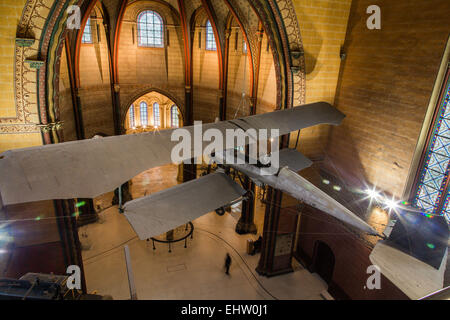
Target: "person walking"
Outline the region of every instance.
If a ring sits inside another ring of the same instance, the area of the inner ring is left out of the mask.
[[[231,256],[227,253],[225,261],[225,269],[226,269],[225,273],[228,275],[229,275],[229,271],[232,261]]]

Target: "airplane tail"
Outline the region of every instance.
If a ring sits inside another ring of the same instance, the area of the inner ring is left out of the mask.
[[[293,171],[287,168],[282,168],[279,173],[276,188],[282,190],[297,199],[303,201],[309,205],[322,211],[346,223],[355,227],[360,230],[376,236],[380,236],[377,231],[360,218],[327,194]]]
[[[443,288],[447,262],[449,229],[445,217],[441,216],[426,217],[417,212],[400,209],[390,221],[384,232],[387,236],[386,240],[380,241],[376,244],[369,257],[370,261],[379,268],[380,272],[401,290],[411,299],[419,299]]]
[[[313,162],[301,153],[295,149],[290,149],[286,148],[281,150],[275,154],[272,155],[272,157],[277,156],[279,157],[279,168],[287,167],[294,172],[298,172],[311,166]]]

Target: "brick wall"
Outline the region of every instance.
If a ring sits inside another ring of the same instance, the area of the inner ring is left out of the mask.
[[[297,0],[293,1],[299,24],[305,53],[306,73],[306,103],[322,101],[334,103],[336,88],[338,80],[341,61],[340,58],[340,49],[344,42],[346,33],[348,19],[350,8],[351,0]],[[300,149],[304,154],[312,158],[322,158],[325,154],[325,148],[329,132],[329,126],[318,126],[302,130]]]
[[[305,206],[302,210],[298,242],[296,250],[296,256],[307,265],[310,271],[314,271],[315,248],[319,241],[325,243],[332,251],[335,259],[335,263],[331,281],[328,291],[337,299],[372,300],[408,299],[409,298],[386,278],[382,274],[381,283],[381,290],[369,290],[365,288],[369,275],[366,271],[368,266],[373,265],[368,258],[372,249],[367,244],[345,228],[335,219],[311,207]]]
[[[109,68],[109,61],[105,29],[100,15],[95,19],[91,13],[91,27],[93,38],[93,44],[81,44],[79,65],[80,83],[79,93],[81,104],[82,115],[86,138],[91,138],[96,134],[101,132],[110,135],[114,135],[114,127],[112,105]],[[101,37],[98,37],[97,28]]]
[[[447,16],[450,11],[450,2],[445,0],[418,1],[413,4],[405,0],[390,1],[386,0],[373,1],[365,0],[357,0],[352,3],[348,32],[344,48],[348,55],[342,67],[336,99],[337,108],[348,115],[342,126],[333,128],[327,150],[332,158],[327,167],[336,167],[345,179],[355,184],[366,182],[396,196],[401,196],[405,185],[414,151],[450,30],[450,21]],[[366,8],[374,3],[381,7],[382,26],[381,30],[369,30],[366,26]]]
[[[140,93],[145,94],[149,88],[157,88],[165,91],[176,97],[177,103],[184,105],[184,47],[180,24],[179,20],[168,7],[159,3],[142,1],[130,4],[126,9],[123,22],[120,36],[119,55],[119,77],[121,88],[121,103],[122,113],[125,114],[131,104],[137,97]],[[142,47],[138,46],[137,18],[140,12],[146,10],[152,10],[156,12],[163,18],[166,28],[164,36],[167,46],[164,48],[156,48]]]
[[[16,118],[16,111],[14,85],[14,71],[15,41],[17,28],[26,0],[2,0],[0,3],[0,14],[2,18],[2,22],[0,25],[0,118]],[[40,133],[22,134],[9,134],[0,134],[0,153],[12,149],[41,145],[42,141]]]
[[[24,7],[25,0],[4,0],[0,2],[0,13],[2,18],[2,22],[0,26],[0,109],[0,117],[16,117],[15,107],[13,77],[14,73],[14,65],[13,65],[15,49],[15,45],[16,29]]]
[[[263,113],[270,112],[274,111],[276,107],[277,93],[277,83],[275,68],[272,51],[270,47],[268,47],[268,39],[265,33],[262,39],[261,50],[261,55],[259,76],[258,87],[258,92],[257,113]]]
[[[193,90],[194,120],[206,122],[214,122],[219,115],[219,100],[220,96],[219,87],[219,77],[220,79],[218,53],[217,51],[206,50],[206,27],[207,15],[203,9],[196,17],[196,24],[193,42],[193,62],[192,66],[193,70]]]

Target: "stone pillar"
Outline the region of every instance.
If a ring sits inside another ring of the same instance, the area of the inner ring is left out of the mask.
[[[251,198],[243,201],[242,205],[242,209],[241,216],[236,226],[236,233],[241,234],[256,234],[257,230],[256,226],[254,222],[255,200],[253,196],[255,193],[255,187],[254,183],[252,183],[248,177],[245,177],[244,184],[244,188],[250,188],[251,192],[249,194]]]
[[[191,88],[190,86],[186,86],[185,89],[185,106],[186,114],[185,116],[186,120],[185,124],[186,126],[190,126],[194,124],[193,117],[193,104],[192,106],[193,98]],[[191,159],[191,164],[184,163],[183,168],[183,182],[187,182],[196,179],[196,173],[197,167],[193,162],[194,159]]]
[[[73,212],[76,208],[73,200],[55,200],[55,211],[58,222],[59,231],[64,252],[65,268],[71,265],[79,266],[81,270],[82,289],[83,293],[87,293],[84,269],[81,250],[81,244],[79,240],[78,233],[77,222]]]
[[[112,84],[112,101],[113,113],[114,127],[114,131],[115,135],[119,135],[122,134],[121,124],[120,107],[120,85],[118,84]]]
[[[130,187],[130,181],[127,182],[121,186],[122,196],[122,205],[132,200],[133,199],[129,189]],[[112,205],[119,205],[119,188],[114,191],[114,196],[112,201]]]
[[[98,214],[95,209],[94,206],[93,199],[77,199],[77,204],[84,204],[81,206],[77,206],[76,204],[75,212],[78,212],[77,225],[79,227],[89,224],[94,223],[98,221]]]
[[[9,256],[8,252],[4,252],[2,258],[0,258],[0,277],[4,277],[4,273],[6,272],[7,263],[10,257]],[[0,220],[6,220],[6,213],[2,203],[1,194],[0,195]],[[5,249],[8,244],[7,241],[4,241],[0,240],[0,249]],[[4,235],[6,234],[7,236],[6,229],[1,230],[1,231]]]
[[[259,274],[269,277],[292,272],[292,259],[294,248],[295,234],[297,227],[298,216],[294,207],[299,202],[275,189],[269,188],[267,196],[268,202],[266,207],[265,218],[260,261],[256,270]]]

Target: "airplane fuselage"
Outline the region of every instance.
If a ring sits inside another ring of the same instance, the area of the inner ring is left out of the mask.
[[[246,175],[259,186],[264,185],[268,185],[285,193],[300,201],[301,201],[334,217],[363,231],[373,235],[379,235],[377,231],[360,218],[334,199],[295,172],[286,167],[280,168],[276,174],[271,174],[274,170],[252,164],[246,163],[242,163],[242,158],[238,155],[237,157],[232,149],[221,153],[216,153],[213,158],[214,161],[230,167],[241,172]]]

